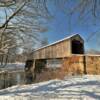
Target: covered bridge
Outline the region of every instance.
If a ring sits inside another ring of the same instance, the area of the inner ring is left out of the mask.
[[[38,49],[34,51],[33,58],[34,59],[49,59],[52,58],[50,59],[55,58],[61,58],[70,56],[72,54],[83,54],[84,52],[84,41],[80,35],[79,34],[75,34],[73,35],[72,35],[61,40],[55,42],[51,44]]]
[[[40,48],[34,51],[29,58],[31,60],[27,60],[26,64],[25,68],[26,66],[26,69],[28,69],[32,68],[33,65],[35,69],[36,68],[40,68],[45,66],[47,67],[51,67],[53,68],[62,66],[62,59],[70,57],[73,54],[84,54],[84,41],[80,35],[79,34],[76,34],[72,35],[61,40],[55,42],[46,46]]]
[[[26,62],[25,70],[26,72],[27,81],[30,82],[28,81],[32,80],[32,76],[35,77],[36,73],[40,73],[43,71],[41,70],[48,69],[61,69],[63,65],[67,62],[68,62],[67,67],[69,66],[71,67],[70,63],[69,61],[73,61],[73,59],[70,59],[73,54],[84,54],[84,41],[82,37],[78,34],[74,34],[74,35],[69,36],[61,40],[55,42],[46,46],[39,48],[32,53],[34,54],[31,54],[29,58]],[[70,62],[72,63],[74,62]]]
[[[61,40],[55,42],[46,46],[40,48],[34,51],[33,54],[31,54],[29,58],[26,62],[25,70],[26,72],[26,76],[29,83],[29,80],[32,80],[32,75],[36,80],[37,73],[42,73],[38,75],[42,76],[42,78],[40,76],[39,80],[43,78],[48,77],[52,79],[53,75],[52,73],[56,73],[54,74],[55,78],[56,76],[58,77],[62,75],[62,73],[75,74],[87,74],[85,73],[92,74],[99,74],[100,72],[100,54],[99,56],[93,55],[85,55],[84,52],[84,41],[82,37],[78,34],[74,34],[74,35],[69,36]],[[56,72],[55,70],[56,68]],[[49,76],[48,74],[49,72]]]

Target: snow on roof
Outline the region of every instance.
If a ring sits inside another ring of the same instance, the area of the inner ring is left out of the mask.
[[[38,51],[39,50],[47,47],[52,45],[56,44],[65,40],[67,40],[77,35],[81,36],[78,34],[77,32],[77,34],[73,34],[69,36],[57,41],[45,46],[39,48],[33,51]]]

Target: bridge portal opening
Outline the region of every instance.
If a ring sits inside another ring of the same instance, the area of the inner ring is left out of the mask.
[[[72,43],[72,54],[84,54],[84,44],[82,43],[78,40],[73,40]]]

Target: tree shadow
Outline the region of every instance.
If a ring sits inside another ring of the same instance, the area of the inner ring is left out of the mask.
[[[60,95],[58,94],[62,92],[61,89],[63,90],[66,88],[70,89],[68,88],[72,87],[76,87],[80,88],[84,86],[84,87],[87,86],[91,86],[92,89],[92,86],[96,86],[98,89],[100,86],[100,82],[98,81],[94,81],[80,82],[74,83],[76,84],[72,83],[68,84],[66,81],[66,84],[64,84],[60,81],[52,81],[49,83],[45,84],[41,86],[41,85],[37,87],[36,87],[33,89],[26,89],[28,88],[21,90],[22,89],[17,89],[17,88],[16,86],[16,90],[11,92],[9,91],[5,91],[5,94],[4,92],[2,93],[1,91],[0,95],[9,94],[13,94],[13,96],[21,96],[21,93],[29,93],[34,96],[34,95],[38,96],[42,94],[48,94],[49,95],[54,93]],[[83,95],[88,96],[95,99],[100,99],[100,95],[97,95],[95,92],[97,91],[91,91],[93,92],[88,91],[88,87],[87,90],[81,90],[83,91],[78,90],[80,91],[76,90],[65,90],[67,92],[63,95],[67,95],[66,96],[71,94],[71,95],[75,96],[75,95],[79,96],[78,95],[82,96]]]

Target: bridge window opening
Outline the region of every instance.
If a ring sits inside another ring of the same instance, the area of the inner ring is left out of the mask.
[[[25,69],[28,70],[33,66],[33,60],[27,60],[25,65]]]

